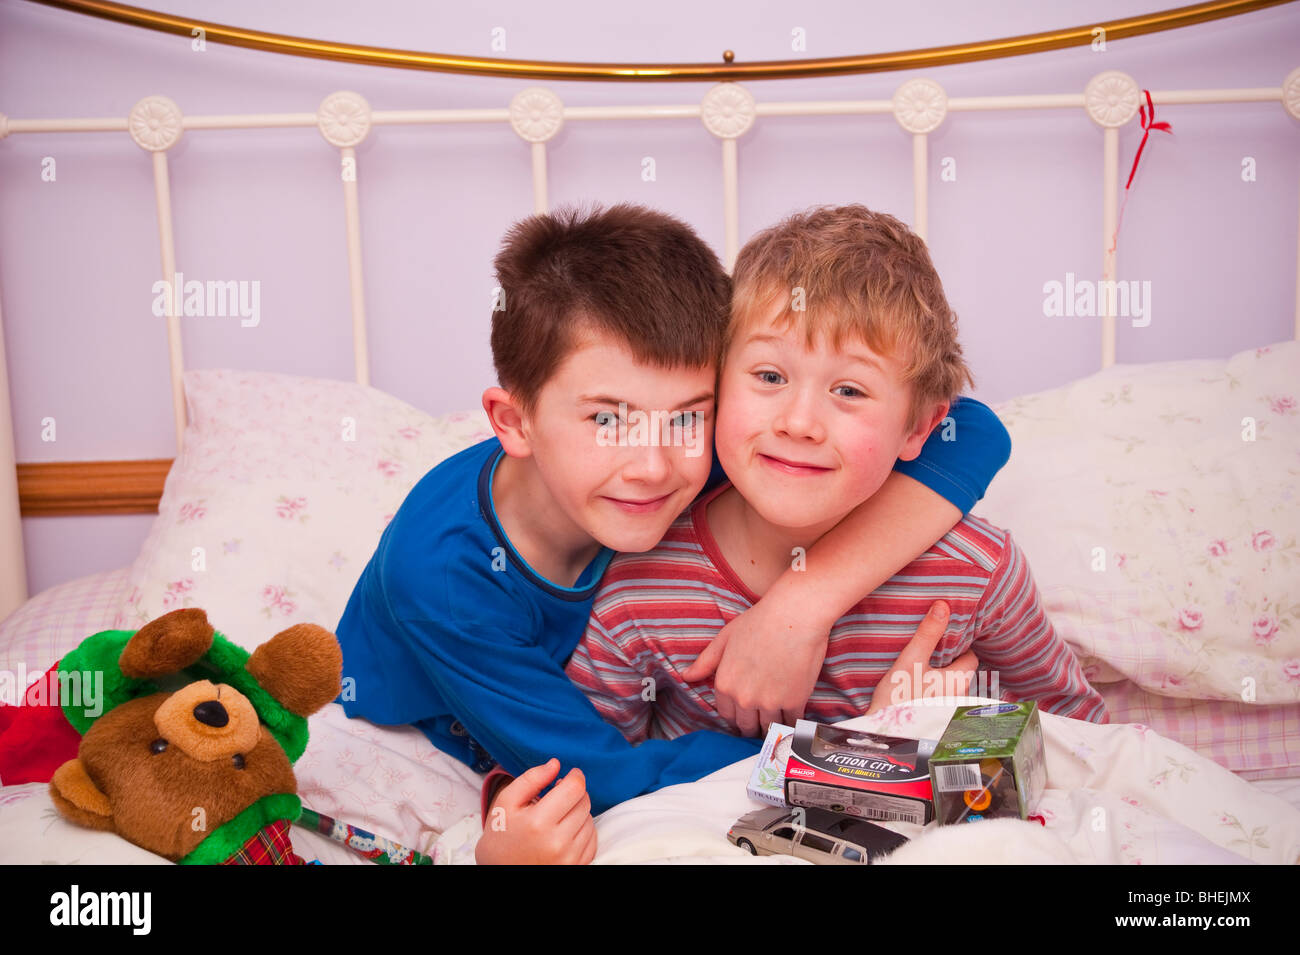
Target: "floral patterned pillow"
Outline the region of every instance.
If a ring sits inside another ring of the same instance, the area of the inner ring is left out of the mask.
[[[114,625],[132,629],[172,609],[202,606],[214,627],[249,650],[296,622],[312,622],[333,630],[385,527],[415,483],[439,461],[492,435],[482,411],[430,416],[381,391],[349,382],[230,370],[186,371],[184,382],[190,419],[182,450],[169,473],[157,517],[130,574],[128,603]]]
[[[1128,679],[1162,696],[1268,703],[1300,701],[1300,343],[1289,342],[1241,353],[1225,361],[1186,361],[1114,367],[1061,388],[1012,400],[995,408],[1013,437],[1012,458],[976,511],[1013,532],[1026,553],[1054,626],[1082,657],[1086,673],[1095,683]]]

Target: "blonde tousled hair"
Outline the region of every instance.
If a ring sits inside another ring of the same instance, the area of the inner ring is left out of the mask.
[[[954,400],[973,379],[957,338],[957,323],[924,241],[895,217],[858,205],[824,206],[797,213],[752,237],[740,252],[733,271],[733,295],[726,344],[758,316],[776,313],[787,323],[802,328],[810,347],[822,336],[837,350],[849,339],[860,340],[877,353],[891,356],[903,366],[903,380],[913,391],[907,431],[915,429],[930,406]]]

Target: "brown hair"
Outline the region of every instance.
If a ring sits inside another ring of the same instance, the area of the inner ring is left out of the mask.
[[[685,222],[643,206],[623,203],[606,209],[570,207],[520,220],[508,231],[494,263],[505,306],[492,314],[491,349],[500,385],[514,395],[526,412],[531,411],[542,388],[586,332],[599,331],[625,343],[639,362],[663,368],[713,366],[721,355],[730,298],[730,280],[715,254]]]
[[[833,348],[841,348],[847,336],[859,339],[875,352],[892,356],[903,365],[903,381],[913,389],[907,430],[915,429],[928,406],[957,398],[965,383],[974,384],[957,339],[956,316],[950,307],[924,241],[893,216],[872,211],[861,205],[816,207],[791,216],[750,239],[738,256],[733,277],[735,290],[727,336],[727,344],[763,310],[785,303],[784,322],[802,326],[810,348],[820,335],[826,335]]]

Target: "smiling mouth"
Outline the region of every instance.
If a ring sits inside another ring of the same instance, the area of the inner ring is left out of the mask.
[[[624,511],[634,514],[641,514],[652,513],[658,510],[673,496],[670,492],[661,496],[649,499],[624,499],[612,497],[606,497],[606,499]]]
[[[814,476],[830,472],[829,468],[781,458],[761,453],[757,456],[769,467],[782,473],[798,476]]]

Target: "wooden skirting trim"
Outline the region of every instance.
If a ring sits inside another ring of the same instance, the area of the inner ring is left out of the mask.
[[[21,516],[52,516],[156,513],[172,459],[19,463],[16,469]]]

